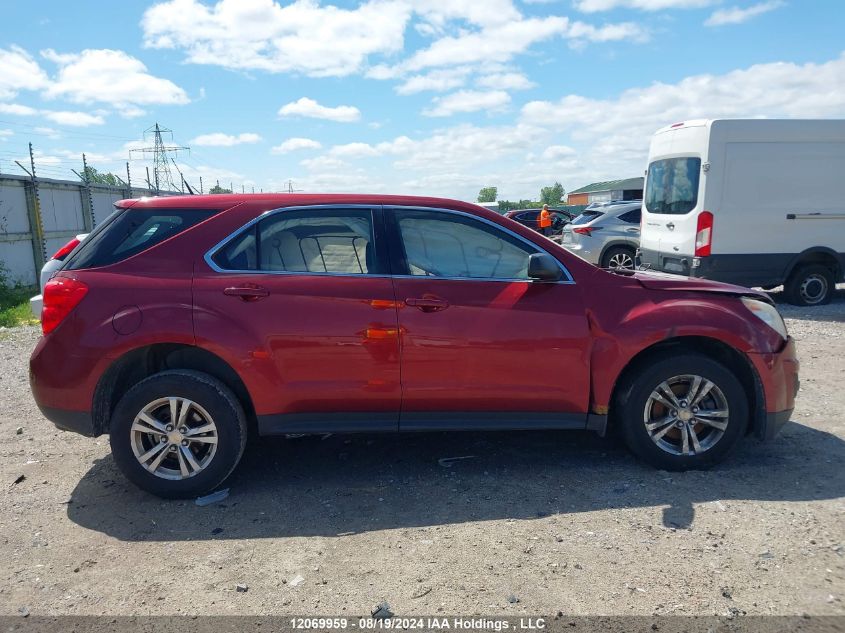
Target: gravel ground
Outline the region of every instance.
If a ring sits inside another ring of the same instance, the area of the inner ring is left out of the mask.
[[[845,287],[830,306],[810,309],[780,305],[800,349],[802,388],[793,420],[772,443],[746,442],[729,462],[710,472],[666,473],[641,465],[616,444],[585,433],[453,434],[276,439],[252,444],[229,484],[232,494],[222,503],[201,508],[190,502],[165,502],[140,492],[125,481],[109,456],[107,438],[89,439],[58,431],[39,414],[28,390],[26,362],[39,333],[34,327],[0,331],[0,616],[25,608],[34,615],[217,614],[364,614],[384,599],[398,615],[437,613],[503,615],[538,614],[845,614]],[[439,458],[473,455],[444,468]]]

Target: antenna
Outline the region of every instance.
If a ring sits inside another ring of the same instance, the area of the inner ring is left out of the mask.
[[[130,159],[133,152],[139,152],[144,158],[148,154],[153,153],[155,190],[157,194],[163,189],[171,191],[177,189],[169,165],[170,158],[167,153],[177,154],[181,150],[190,151],[190,147],[170,145],[165,145],[161,134],[169,134],[172,143],[173,137],[172,130],[162,127],[158,123],[144,131],[144,140],[148,139],[151,133],[153,137],[153,147],[130,149]]]

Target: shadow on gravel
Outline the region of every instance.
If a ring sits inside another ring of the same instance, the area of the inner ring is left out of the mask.
[[[147,541],[304,536],[332,536],[394,528],[408,528],[497,519],[526,519],[608,509],[664,506],[664,525],[686,529],[694,523],[694,504],[724,500],[799,501],[832,499],[845,496],[845,442],[835,436],[791,422],[774,441],[764,445],[750,439],[725,465],[707,472],[669,473],[644,466],[615,443],[584,432],[475,433],[335,436],[261,440],[248,448],[239,468],[226,485],[232,489],[229,498],[215,505],[200,508],[191,501],[165,501],[142,492],[124,480],[110,457],[99,460],[76,486],[67,514],[74,523],[124,541]],[[475,456],[441,465],[440,458]]]

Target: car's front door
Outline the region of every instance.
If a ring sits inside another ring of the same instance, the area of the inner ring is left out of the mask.
[[[589,401],[589,331],[579,287],[566,275],[560,282],[541,282],[528,279],[528,257],[542,249],[495,223],[465,213],[447,210],[385,207],[400,327],[402,367],[402,410],[399,430],[467,428],[583,428]]]
[[[292,208],[270,213],[245,228],[206,258],[210,267],[194,273],[195,328],[198,344],[223,356],[237,350],[239,369],[253,381],[251,392],[262,433],[279,433],[397,429],[400,400],[398,329],[392,282],[388,274],[386,254],[381,253],[381,209],[364,207]]]

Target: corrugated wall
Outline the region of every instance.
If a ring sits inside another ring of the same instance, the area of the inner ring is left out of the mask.
[[[75,235],[88,232],[112,212],[114,201],[154,194],[148,189],[111,187],[103,185],[86,185],[80,182],[30,178],[3,174],[0,178],[0,260],[8,283],[34,285],[38,283],[38,274],[45,260]]]

